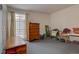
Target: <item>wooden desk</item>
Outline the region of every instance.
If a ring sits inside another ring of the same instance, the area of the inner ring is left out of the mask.
[[[5,50],[5,54],[26,54],[27,52],[27,45],[25,44],[21,45],[15,47],[9,48]]]

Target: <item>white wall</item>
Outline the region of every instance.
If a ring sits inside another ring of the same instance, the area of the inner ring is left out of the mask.
[[[34,12],[30,12],[29,15],[28,20],[31,22],[36,23],[40,23],[40,34],[46,33],[45,32],[45,25],[50,25],[50,18],[49,14],[41,13]]]
[[[51,16],[51,26],[52,30],[54,28],[60,28],[58,29],[63,30],[63,28],[70,27],[79,27],[79,5],[75,5],[73,6],[72,6],[68,8],[64,9],[60,11],[55,12],[57,13],[52,13]]]
[[[2,42],[3,44],[2,40],[3,42],[2,37],[2,10],[0,10],[0,53],[2,53],[3,47]]]
[[[7,8],[6,4],[1,5],[3,6],[2,12],[3,10],[2,15],[2,39],[3,43],[2,41],[3,46],[2,44],[4,50],[6,47],[6,35],[7,37],[6,32],[7,28],[6,30],[7,25],[6,27],[7,21]]]

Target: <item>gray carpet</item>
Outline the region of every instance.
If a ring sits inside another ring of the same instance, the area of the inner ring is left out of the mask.
[[[37,42],[32,42],[28,43],[29,48],[28,49],[28,54],[78,54],[79,52],[79,45],[75,44],[65,43],[55,39],[44,39],[46,40],[35,41]]]

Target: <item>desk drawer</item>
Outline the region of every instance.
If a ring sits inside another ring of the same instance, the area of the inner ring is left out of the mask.
[[[26,45],[21,45],[23,46],[20,46],[16,48],[16,52],[19,54],[23,54],[26,53]]]

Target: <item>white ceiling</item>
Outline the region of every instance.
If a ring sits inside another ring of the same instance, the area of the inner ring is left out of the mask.
[[[72,6],[72,4],[9,4],[10,7],[21,9],[31,11],[41,12],[48,13],[52,13],[65,8]]]

